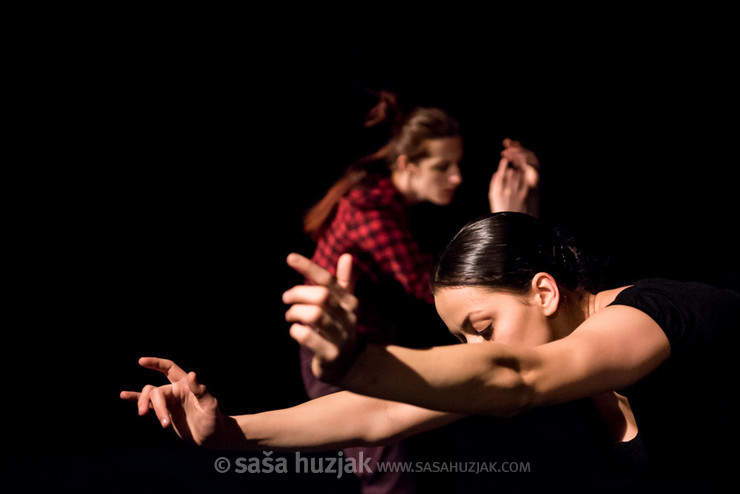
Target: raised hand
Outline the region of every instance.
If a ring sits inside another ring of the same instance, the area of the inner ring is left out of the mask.
[[[157,387],[150,385],[145,386],[141,392],[122,391],[119,396],[125,400],[138,403],[138,415],[146,415],[149,409],[153,409],[163,428],[171,424],[181,438],[199,446],[215,440],[224,427],[224,418],[219,411],[217,401],[198,380],[194,372],[187,373],[171,360],[151,357],[142,357],[138,363],[143,367],[161,372],[166,376],[170,384]]]
[[[529,190],[525,180],[525,173],[519,168],[511,166],[508,158],[502,158],[499,163],[499,167],[492,177],[489,189],[489,201],[492,212],[512,211],[519,212],[526,212],[527,206],[527,197]]]
[[[338,382],[354,360],[359,348],[355,325],[357,319],[355,313],[358,303],[351,292],[352,256],[346,253],[338,259],[336,279],[327,271],[303,256],[293,253],[288,256],[287,264],[315,284],[295,286],[283,294],[283,302],[291,305],[286,314],[286,320],[294,323],[290,329],[291,337],[314,352],[312,371],[319,378],[328,382]]]
[[[532,215],[533,211],[529,211],[529,197],[533,189],[539,184],[539,162],[533,152],[521,146],[520,142],[509,139],[503,141],[504,147],[497,171],[493,174],[489,187],[489,204],[492,212],[511,211],[528,213]]]
[[[509,138],[503,140],[504,148],[501,153],[502,158],[506,158],[516,168],[520,169],[524,172],[526,185],[530,188],[535,188],[539,183],[540,164],[538,159],[534,152],[522,146],[520,142]]]

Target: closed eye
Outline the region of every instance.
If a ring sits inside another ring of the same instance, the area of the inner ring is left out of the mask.
[[[480,336],[486,340],[491,340],[491,339],[493,335],[493,331],[494,329],[492,323],[486,327],[486,328],[481,331],[477,331],[476,333],[479,337]]]
[[[441,172],[445,172],[449,169],[452,164],[451,162],[447,161],[441,161],[431,166],[431,169],[435,171]]]

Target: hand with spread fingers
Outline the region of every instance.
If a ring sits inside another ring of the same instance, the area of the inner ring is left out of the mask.
[[[310,349],[314,353],[312,368],[314,375],[324,381],[332,383],[338,383],[350,367],[361,347],[355,328],[357,318],[355,312],[359,303],[351,292],[352,256],[346,253],[339,258],[335,278],[327,271],[302,255],[293,253],[287,257],[287,264],[315,285],[301,285],[293,287],[283,294],[283,302],[291,305],[286,314],[286,321],[295,323],[290,328],[290,335],[302,345]]]
[[[122,391],[119,396],[125,400],[138,403],[139,416],[147,415],[149,409],[153,409],[163,428],[171,424],[178,435],[183,439],[200,446],[213,442],[225,426],[225,417],[220,413],[217,401],[198,380],[194,372],[187,373],[171,360],[152,357],[142,357],[138,363],[143,367],[162,372],[171,383],[158,387],[151,385],[145,386],[141,392]]]

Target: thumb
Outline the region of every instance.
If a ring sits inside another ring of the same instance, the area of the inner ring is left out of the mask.
[[[201,402],[210,396],[205,386],[198,381],[197,377],[195,372],[190,372],[187,376],[187,383],[190,390],[195,396]]]
[[[349,292],[353,292],[352,281],[352,264],[353,260],[351,254],[345,253],[340,256],[337,263],[336,276],[337,281],[340,286]]]
[[[511,139],[512,138],[505,138],[502,142],[503,145],[506,149],[514,147],[514,148],[518,147],[522,147],[520,141]]]

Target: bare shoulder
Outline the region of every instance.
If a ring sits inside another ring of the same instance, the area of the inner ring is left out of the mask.
[[[541,404],[556,403],[586,397],[599,392],[620,390],[640,380],[652,372],[670,356],[670,347],[668,339],[657,323],[646,314],[632,307],[617,305],[611,305],[599,310],[584,322],[570,335],[560,340],[537,347],[535,354],[537,359],[536,374],[532,379],[535,384],[536,401]]]
[[[633,285],[628,285],[612,289],[601,291],[596,295],[595,300],[595,305],[594,310],[597,312],[608,306],[613,303],[617,296],[624,290],[628,288]]]

